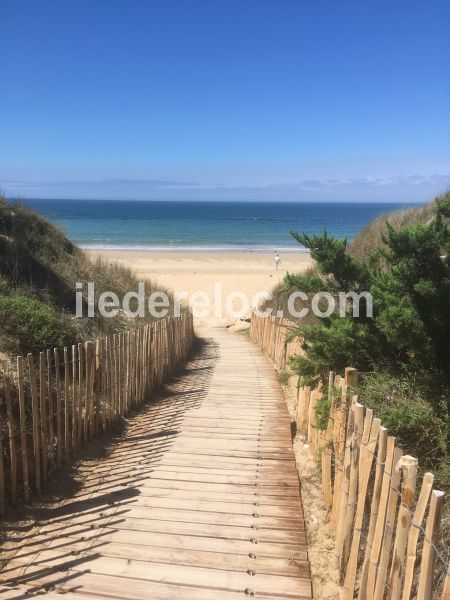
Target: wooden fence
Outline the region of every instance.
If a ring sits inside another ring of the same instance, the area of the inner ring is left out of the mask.
[[[8,500],[14,505],[20,500],[29,501],[31,492],[39,495],[45,488],[48,480],[65,462],[70,461],[89,440],[110,430],[113,421],[125,415],[130,409],[140,407],[160,385],[185,361],[193,341],[192,314],[185,313],[179,317],[171,317],[95,341],[41,352],[37,358],[31,354],[17,357],[17,368],[12,370],[5,364],[0,366],[0,514],[4,513]]]
[[[330,523],[335,532],[334,560],[339,571],[344,599],[375,600],[408,600],[412,598],[423,600],[439,597],[450,600],[450,577],[448,561],[437,546],[445,493],[433,488],[433,473],[425,473],[420,489],[416,495],[418,464],[417,458],[405,455],[372,412],[360,404],[356,392],[358,375],[355,369],[347,368],[343,377],[330,372],[328,388],[318,386],[314,389],[301,383],[298,377],[290,376],[289,383],[297,399],[296,416],[297,431],[307,439],[321,469],[323,500],[329,511]],[[261,347],[272,359],[276,368],[282,370],[288,368],[289,358],[300,353],[301,349],[298,339],[288,342],[285,338],[294,325],[288,320],[272,317],[264,318],[254,315],[251,322],[250,339]],[[323,398],[323,394],[328,394],[329,417],[322,429],[317,426],[316,406]]]

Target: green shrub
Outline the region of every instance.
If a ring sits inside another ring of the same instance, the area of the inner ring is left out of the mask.
[[[396,436],[406,452],[420,457],[421,466],[435,469],[437,461],[445,456],[446,450],[446,440],[448,433],[448,420],[444,406],[439,410],[435,409],[428,399],[430,392],[422,387],[417,379],[410,375],[405,375],[398,377],[390,376],[385,373],[367,373],[361,375],[361,382],[358,390],[361,403],[367,407],[373,409],[374,413],[388,430],[390,434]]]
[[[319,430],[327,430],[331,408],[335,405],[337,401],[341,396],[341,389],[333,386],[324,389],[323,393],[316,402],[315,412],[316,420],[316,428]]]
[[[326,385],[330,368],[341,374],[348,365],[357,368],[363,378],[359,393],[361,402],[371,408],[391,434],[396,436],[406,451],[418,457],[422,466],[433,471],[442,486],[449,472],[450,356],[450,191],[426,207],[380,218],[363,232],[349,248],[346,239],[334,239],[326,233],[310,236],[304,233],[291,232],[292,237],[308,249],[317,266],[307,274],[289,275],[277,290],[277,304],[283,300],[282,294],[302,287],[309,294],[320,288],[334,296],[340,292],[369,292],[373,299],[373,315],[354,317],[349,302],[343,316],[317,317],[315,322],[298,321],[290,336],[300,339],[302,354],[290,359],[289,368],[311,386]],[[330,408],[328,398],[323,397],[316,410],[317,428],[326,428]]]
[[[323,282],[321,277],[317,273],[314,268],[310,268],[303,273],[296,273],[292,274],[288,272],[285,276],[282,283],[281,290],[283,292],[289,292],[294,288],[302,291],[305,293],[315,293],[323,290]]]
[[[319,430],[326,430],[328,426],[329,419],[331,407],[331,402],[328,394],[324,394],[317,400],[315,409],[316,419],[316,428]]]
[[[87,306],[87,282],[95,283],[96,299],[105,291],[115,292],[121,299],[127,291],[137,290],[139,279],[131,269],[99,259],[93,262],[87,254],[67,238],[64,232],[36,212],[17,202],[9,202],[0,195],[0,294],[3,298],[0,316],[0,348],[9,353],[14,354],[46,349],[49,345],[53,346],[65,341],[92,339],[139,326],[153,319],[148,313],[144,318],[129,319],[121,310],[115,317],[107,318],[97,313],[95,318],[72,318],[68,315],[75,313],[75,285],[78,281],[84,284],[82,292],[85,310]],[[163,289],[148,279],[146,283],[146,298],[151,292]],[[10,297],[9,305],[3,297]]]
[[[284,386],[287,386],[289,381],[290,374],[289,372],[284,370],[285,371],[279,371],[277,375],[277,378],[280,384]]]
[[[52,307],[38,300],[16,292],[2,293],[0,282],[0,324],[4,349],[22,354],[30,352],[36,353],[47,348],[60,347],[73,343],[76,337],[76,330],[69,317]]]

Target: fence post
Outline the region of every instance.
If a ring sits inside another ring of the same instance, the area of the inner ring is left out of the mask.
[[[47,481],[48,463],[48,433],[47,422],[48,418],[47,405],[46,370],[46,357],[44,352],[40,352],[39,357],[39,391],[40,407],[41,429],[41,441],[42,463],[42,482],[45,487]]]
[[[3,443],[3,433],[2,435],[3,425],[1,417],[0,420],[1,427],[0,432],[0,515],[3,516],[5,512],[5,472],[4,466]],[[5,376],[4,372],[2,376]]]
[[[15,505],[17,498],[17,464],[16,443],[14,417],[12,405],[11,388],[9,372],[9,367],[5,365],[4,372],[4,383],[6,402],[9,438],[10,460],[11,487],[10,492],[12,505]]]
[[[78,392],[77,377],[78,367],[77,363],[78,359],[77,352],[77,345],[72,345],[72,411],[72,452],[74,456],[76,455],[77,443],[77,432],[78,428],[77,411],[77,404]]]
[[[52,470],[54,467],[54,419],[53,396],[52,360],[51,350],[49,348],[46,352],[47,372],[47,388],[48,410],[47,414],[48,418],[48,455],[50,464]]]
[[[383,479],[379,505],[375,529],[373,543],[370,554],[370,558],[367,579],[367,598],[372,599],[374,593],[377,573],[383,541],[390,487],[390,480],[393,467],[395,443],[395,437],[389,436],[387,440],[387,447],[386,456],[383,474]]]
[[[339,514],[339,518],[343,518],[343,530],[342,553],[339,567],[340,581],[343,581],[349,557],[353,528],[353,523],[356,510],[357,492],[360,456],[364,417],[364,407],[359,404],[355,404],[352,408],[354,415],[354,425],[353,434],[351,439],[350,468],[348,494],[347,498],[341,498],[341,505],[343,502],[343,509]]]
[[[417,476],[418,460],[411,456],[404,456],[402,460],[401,468],[403,475],[401,501],[397,519],[397,526],[389,582],[389,600],[400,600],[401,588],[405,571],[405,558],[409,528],[411,523],[412,507],[414,502]]]
[[[83,416],[82,407],[84,384],[85,386],[83,363],[83,355],[84,349],[82,343],[78,343],[78,384],[77,407],[77,448],[79,448],[81,444],[81,441],[84,428],[83,423]]]
[[[341,389],[340,405],[335,410],[333,430],[333,446],[335,462],[335,466],[334,491],[341,489],[342,478],[344,474],[343,467],[345,456],[345,452],[347,425],[347,386],[338,374],[335,378],[335,387]],[[336,529],[337,523],[337,517],[340,512],[341,493],[333,493],[333,502],[331,514],[331,526]]]
[[[112,393],[111,370],[111,339],[109,336],[105,338],[104,346],[105,360],[105,382],[106,382],[104,403],[105,405],[105,409],[107,429],[110,430],[112,421]]]
[[[378,441],[378,447],[376,455],[376,466],[373,489],[369,523],[366,545],[364,560],[363,565],[361,570],[360,585],[358,600],[366,600],[367,578],[371,550],[374,537],[375,529],[379,506],[382,488],[384,466],[386,458],[387,442],[387,429],[380,425]]]
[[[431,495],[430,506],[425,531],[425,537],[421,564],[417,596],[418,600],[430,600],[432,597],[433,576],[434,564],[436,555],[435,546],[437,542],[439,525],[441,519],[444,501],[444,491],[433,490]]]
[[[421,527],[432,489],[434,478],[433,474],[428,472],[424,475],[421,489],[409,532],[407,550],[406,564],[403,589],[402,600],[409,600],[413,584],[414,571],[417,555],[417,545],[420,531],[419,527]]]
[[[310,386],[304,385],[301,392],[299,396],[299,400],[297,414],[297,425],[299,433],[305,436],[307,436],[309,420],[309,408],[310,402],[311,390]]]
[[[316,430],[316,415],[317,393],[317,389],[313,389],[310,394],[309,410],[308,419],[308,426],[307,435],[314,455],[314,459],[316,459],[315,452],[316,452],[314,434]]]
[[[344,586],[349,599],[353,598],[356,581],[357,567],[358,560],[366,497],[375,450],[377,445],[380,426],[381,423],[379,419],[373,419],[372,410],[367,409],[361,446],[359,466],[358,496],[351,550],[346,575]]]
[[[67,461],[69,457],[70,453],[70,441],[69,418],[69,409],[70,405],[69,400],[70,378],[70,368],[68,348],[64,347],[63,353],[64,361],[64,452],[65,460]]]
[[[29,501],[30,494],[29,493],[29,472],[28,455],[27,442],[26,419],[24,388],[24,362],[23,357],[19,356],[17,358],[18,386],[19,409],[20,429],[21,446],[22,466],[23,493],[25,501]]]
[[[356,390],[358,386],[358,373],[357,369],[350,367],[346,367],[345,370],[344,381],[345,379],[345,384],[349,386],[352,390]]]
[[[390,486],[388,504],[384,529],[384,534],[375,589],[374,600],[382,600],[385,590],[386,582],[386,578],[391,552],[393,535],[393,531],[399,496],[398,485],[399,487],[401,476],[401,472],[399,468],[399,463],[403,456],[403,451],[399,448],[394,448],[394,457],[390,481]]]
[[[37,390],[36,376],[33,356],[30,352],[27,356],[30,379],[31,389],[32,415],[33,444],[34,460],[34,466],[35,484],[38,495],[41,495],[41,480],[40,441],[39,418],[39,400]]]
[[[446,572],[445,576],[441,600],[450,600],[450,574],[447,569],[447,574]]]
[[[350,411],[348,421],[346,438],[344,459],[342,467],[342,474],[340,478],[340,486],[337,485],[336,476],[339,466],[335,464],[335,476],[333,500],[333,506],[337,506],[337,498],[340,497],[338,506],[339,510],[336,516],[336,530],[335,553],[335,560],[336,566],[340,572],[341,567],[344,538],[344,524],[346,515],[349,491],[350,483],[350,478],[352,458],[352,443],[355,426],[355,404]]]
[[[88,440],[93,434],[94,430],[93,407],[93,394],[95,350],[95,343],[90,341],[85,343],[85,403],[84,426],[84,441],[86,444]]]
[[[56,439],[57,461],[57,467],[60,468],[62,463],[62,435],[61,406],[61,386],[60,369],[59,352],[58,348],[54,348],[55,372],[56,400],[56,418],[57,428]]]

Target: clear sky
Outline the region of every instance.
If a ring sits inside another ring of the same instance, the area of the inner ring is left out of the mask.
[[[1,0],[0,11],[0,186],[8,195],[81,198],[145,198],[424,201],[450,186],[450,3],[446,0],[343,1],[303,0]]]

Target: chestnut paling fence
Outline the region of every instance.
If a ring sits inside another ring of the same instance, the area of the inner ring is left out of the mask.
[[[294,376],[289,377],[289,384],[297,399],[296,416],[297,431],[307,439],[321,469],[323,500],[329,511],[330,526],[335,530],[334,562],[338,568],[344,599],[379,600],[384,598],[407,600],[414,598],[421,600],[435,598],[450,599],[450,577],[448,560],[438,545],[439,533],[445,493],[433,488],[433,473],[425,473],[417,490],[418,459],[404,454],[373,412],[360,404],[356,393],[358,375],[355,369],[347,368],[342,376],[330,372],[328,389],[318,386],[313,389]],[[288,367],[290,357],[301,353],[299,339],[288,341],[287,336],[294,324],[286,319],[253,315],[249,336],[273,361],[276,368],[281,371]],[[316,405],[328,393],[329,416],[326,423],[318,427]]]
[[[0,513],[4,514],[7,503],[15,505],[19,500],[29,501],[31,493],[40,494],[45,488],[49,478],[65,463],[76,457],[82,446],[95,437],[110,430],[113,422],[144,403],[159,386],[170,377],[186,359],[194,338],[192,315],[186,312],[179,317],[170,317],[94,341],[41,352],[37,358],[31,354],[17,357],[16,369],[0,363]]]

